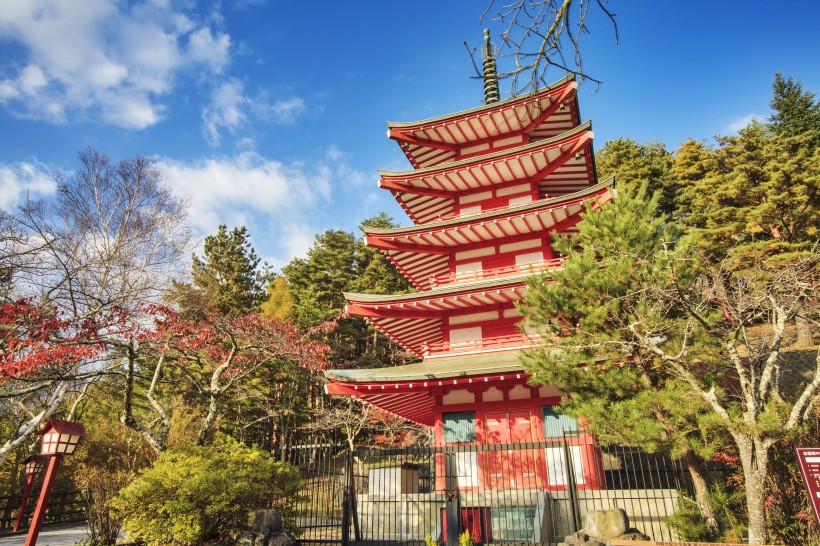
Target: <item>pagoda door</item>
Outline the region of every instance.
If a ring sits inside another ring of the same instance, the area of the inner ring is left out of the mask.
[[[530,411],[516,411],[510,412],[486,413],[485,418],[488,444],[503,444],[504,448],[497,451],[487,451],[485,459],[488,488],[495,489],[535,488],[537,481],[535,454],[531,448],[524,448],[519,445],[532,442],[533,438],[531,421],[532,417]]]

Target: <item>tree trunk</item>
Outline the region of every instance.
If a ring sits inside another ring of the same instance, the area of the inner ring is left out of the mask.
[[[12,438],[5,442],[0,448],[0,465],[2,465],[8,457],[16,448],[24,443],[42,427],[54,414],[60,406],[69,388],[70,383],[66,381],[58,384],[56,388],[48,397],[42,410],[28,421],[21,425]]]
[[[765,482],[767,474],[768,454],[768,449],[760,439],[745,435],[737,434],[735,437],[743,470],[748,516],[748,544],[766,544],[767,538],[767,528],[765,510]]]
[[[217,420],[220,410],[220,405],[221,391],[210,393],[209,409],[200,427],[199,433],[195,444],[199,446],[204,446]]]
[[[802,316],[798,315],[796,319],[796,325],[798,340],[798,345],[802,347],[810,347],[814,345],[813,334],[813,330],[811,322]]]
[[[701,469],[700,460],[690,450],[683,456],[683,461],[691,477],[695,494],[695,500],[698,507],[708,526],[710,538],[715,539],[720,535],[720,529],[718,523],[708,499],[709,491],[708,483]]]

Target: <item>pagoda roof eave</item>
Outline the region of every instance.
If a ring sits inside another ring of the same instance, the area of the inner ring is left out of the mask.
[[[421,232],[426,232],[438,229],[457,226],[475,224],[543,208],[555,207],[567,202],[572,201],[596,194],[603,189],[611,187],[615,181],[615,177],[613,176],[595,185],[574,193],[566,194],[557,197],[545,199],[492,211],[455,218],[406,227],[398,228],[378,228],[365,226],[362,230],[367,236],[401,236]]]
[[[520,351],[512,351],[482,354],[460,355],[436,358],[401,366],[371,369],[325,370],[324,374],[327,379],[337,382],[365,384],[370,383],[405,383],[449,378],[481,376],[512,372],[523,372],[524,368],[519,357]]]
[[[517,147],[504,149],[499,151],[453,162],[444,163],[422,168],[403,171],[394,171],[378,170],[380,177],[385,178],[416,178],[433,173],[448,170],[453,170],[478,163],[486,163],[507,156],[515,156],[536,149],[545,148],[584,132],[592,129],[592,121],[588,121],[570,130],[550,138],[537,141]],[[412,191],[412,187],[408,187],[408,191]]]
[[[404,129],[413,128],[478,114],[494,110],[517,102],[535,99],[545,94],[552,92],[556,89],[568,83],[575,81],[575,75],[571,74],[544,88],[537,89],[532,92],[522,96],[515,96],[504,100],[462,111],[445,115],[413,122],[387,122],[388,128]]]
[[[343,293],[347,301],[362,304],[381,304],[404,303],[416,300],[428,300],[437,298],[502,288],[522,287],[527,286],[523,279],[531,275],[524,275],[516,277],[496,279],[462,285],[452,285],[409,294],[387,295],[375,294]],[[546,270],[544,273],[549,274]]]

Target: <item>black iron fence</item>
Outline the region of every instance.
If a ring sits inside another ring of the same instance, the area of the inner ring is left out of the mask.
[[[624,508],[632,525],[655,540],[675,541],[677,536],[664,520],[676,510],[681,495],[693,496],[690,473],[680,462],[659,454],[648,454],[629,447],[598,447],[590,435],[578,434],[558,440],[523,444],[467,445],[397,449],[353,449],[334,443],[305,445],[294,448],[290,459],[302,469],[306,496],[300,505],[301,544],[360,544],[423,543],[426,537],[448,545],[458,544],[458,535],[466,529],[477,543],[556,544],[583,526],[583,520],[588,511]]]

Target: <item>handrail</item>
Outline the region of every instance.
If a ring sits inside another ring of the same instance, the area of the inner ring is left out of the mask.
[[[540,262],[532,262],[484,270],[480,270],[430,277],[430,284],[432,288],[454,284],[459,284],[479,281],[520,274],[525,274],[530,272],[535,273],[547,270],[557,269],[561,267],[566,257],[561,257],[557,258],[547,259]]]
[[[518,347],[530,347],[542,338],[537,334],[526,334],[522,333],[520,334],[454,342],[442,342],[423,344],[422,349],[424,356],[429,356],[444,353],[507,349]]]

